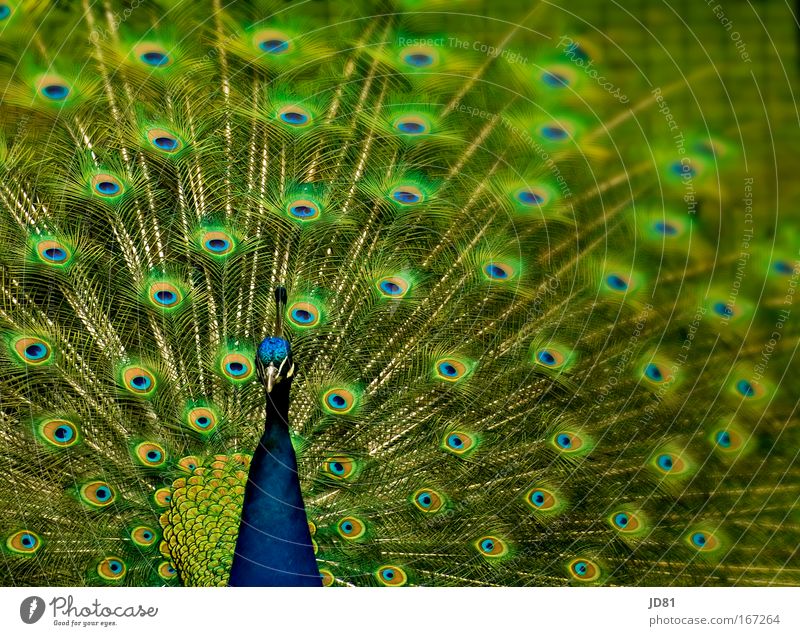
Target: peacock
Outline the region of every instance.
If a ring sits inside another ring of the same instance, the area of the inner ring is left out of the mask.
[[[0,580],[3,585],[376,586],[799,585],[800,493],[796,293],[800,270],[796,212],[785,207],[796,186],[784,158],[797,140],[797,116],[781,95],[796,85],[791,62],[776,76],[763,61],[753,6],[724,8],[745,37],[737,43],[711,13],[677,45],[664,21],[684,19],[666,4],[649,18],[614,3],[571,3],[571,11],[549,3],[395,0],[353,3],[195,0],[1,0],[0,9]],[[658,48],[711,52],[717,57],[664,65]],[[625,41],[661,29],[665,42],[625,45]],[[775,38],[785,60],[791,60],[792,35]],[[746,89],[749,112],[735,100]]]

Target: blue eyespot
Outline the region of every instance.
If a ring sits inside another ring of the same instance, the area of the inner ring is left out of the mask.
[[[538,508],[542,506],[546,502],[546,497],[542,491],[538,491],[538,490],[531,493],[530,498],[531,503]]]
[[[234,376],[239,376],[243,374],[247,371],[247,367],[243,363],[239,362],[231,362],[226,365],[227,372]]]
[[[74,436],[74,432],[72,428],[67,426],[59,426],[53,433],[55,437],[59,442],[64,443],[69,442]]]
[[[731,436],[729,432],[724,430],[718,432],[715,437],[717,444],[723,448],[730,448],[732,444]]]
[[[205,245],[208,249],[214,252],[224,252],[230,248],[230,242],[224,239],[215,238],[207,241]]]
[[[162,304],[169,305],[173,304],[177,300],[177,296],[174,292],[166,290],[162,290],[155,293],[156,300]]]
[[[48,260],[55,262],[59,262],[64,261],[67,257],[66,251],[60,248],[52,247],[46,249],[42,251],[43,256]]]
[[[4,4],[0,5],[0,20],[5,20],[11,14],[11,10],[9,6]]]
[[[756,391],[752,384],[748,381],[743,379],[736,382],[736,389],[743,397],[748,398],[756,396]]]
[[[402,287],[395,283],[388,280],[386,280],[381,282],[380,286],[381,290],[387,294],[392,295],[398,295],[402,293]]]
[[[343,523],[341,527],[344,532],[346,533],[350,533],[352,532],[354,527],[352,523],[352,522],[347,521]]]
[[[313,207],[305,205],[292,206],[291,211],[294,216],[301,218],[307,218],[315,215],[316,211]]]
[[[152,539],[153,538],[153,534],[149,531],[146,531],[142,533],[142,537],[146,540],[148,541]]]
[[[518,197],[519,201],[526,205],[541,205],[545,200],[544,196],[537,192],[528,190],[524,190],[518,193]]]
[[[720,301],[721,302],[717,302],[713,305],[713,309],[715,313],[723,317],[729,318],[729,317],[733,316],[734,312],[730,306],[725,303]]]
[[[480,544],[481,549],[485,552],[489,553],[493,551],[495,546],[494,542],[490,539],[484,539]]]
[[[567,53],[581,60],[586,61],[590,59],[590,54],[577,43],[575,42],[568,46],[565,50]]]
[[[569,84],[569,79],[563,74],[553,71],[545,71],[541,77],[545,84],[554,88],[563,88]]]
[[[152,462],[156,462],[160,460],[162,456],[161,452],[157,450],[151,450],[147,452],[146,456],[148,460]]]
[[[455,449],[459,449],[463,446],[464,442],[458,434],[451,434],[447,440],[447,444]]]
[[[384,569],[381,573],[382,578],[383,578],[388,581],[390,581],[394,579],[395,575],[393,571],[389,569]]]
[[[554,355],[550,352],[546,350],[541,350],[537,355],[538,361],[547,366],[552,366],[556,363],[556,359]]]
[[[577,561],[573,566],[574,572],[580,576],[586,575],[588,569],[588,564],[583,561]]]
[[[688,163],[684,164],[679,161],[674,161],[670,166],[670,170],[674,175],[678,176],[682,176],[687,175],[691,177],[696,176],[696,170]]]
[[[417,67],[425,67],[430,66],[433,62],[433,58],[429,55],[422,53],[413,53],[405,56],[405,61],[412,66]]]
[[[49,84],[42,87],[41,91],[48,99],[59,101],[65,99],[69,93],[69,88],[62,84]]]
[[[425,131],[425,126],[419,122],[411,121],[402,121],[397,124],[397,128],[402,132],[415,135],[420,134]]]
[[[146,64],[153,67],[161,67],[167,65],[170,61],[167,55],[158,51],[149,51],[144,53],[140,56],[140,60]]]
[[[401,190],[397,190],[392,193],[393,198],[397,201],[401,203],[408,204],[418,203],[421,199],[419,195],[413,192]]]
[[[611,274],[606,278],[606,282],[609,288],[616,291],[626,291],[628,288],[628,282],[622,277],[616,274]]]
[[[658,365],[653,363],[649,363],[645,369],[645,373],[646,377],[654,382],[661,382],[665,379],[662,371]]]
[[[775,262],[773,266],[776,272],[782,275],[790,275],[794,273],[795,269],[793,265],[789,262],[780,260]]]
[[[427,508],[431,507],[432,502],[432,498],[429,492],[422,492],[417,496],[417,501],[422,507]]]
[[[120,191],[120,187],[118,184],[111,181],[98,181],[95,186],[96,190],[102,194],[107,195],[114,195]]]
[[[177,139],[172,138],[164,136],[159,136],[154,139],[153,142],[157,147],[163,150],[170,151],[176,149],[178,145]]]
[[[568,138],[569,134],[567,130],[558,126],[554,125],[548,125],[541,128],[541,133],[543,137],[549,140],[556,141],[562,141]]]
[[[195,419],[195,424],[201,428],[206,428],[210,423],[210,419],[205,416],[201,416]]]
[[[302,309],[294,309],[291,314],[292,318],[297,322],[303,324],[307,324],[314,321],[314,317],[309,311]]]
[[[288,41],[276,38],[271,38],[259,42],[259,48],[264,51],[271,54],[277,54],[287,52],[289,45]]]
[[[701,532],[696,532],[691,535],[691,541],[694,546],[699,548],[703,548],[707,543],[707,539],[705,533]]]
[[[619,513],[614,516],[614,523],[617,527],[624,528],[628,525],[629,521],[628,515],[624,513]]]
[[[302,113],[294,111],[286,111],[280,114],[280,119],[287,123],[291,125],[301,125],[306,123],[309,121],[309,117]]]
[[[112,572],[117,573],[121,571],[123,566],[122,567],[122,563],[116,560],[109,560],[108,565],[109,568]]]
[[[491,263],[486,266],[484,270],[489,277],[495,279],[506,280],[509,276],[508,271],[502,267],[493,263]]]
[[[347,403],[346,399],[342,396],[335,393],[333,393],[328,396],[327,400],[329,405],[333,408],[337,409],[341,409],[345,407]]]
[[[438,365],[438,369],[440,374],[446,377],[454,377],[458,376],[458,371],[454,365],[448,362],[443,362]]]
[[[569,449],[572,447],[573,443],[571,436],[567,434],[561,433],[556,438],[556,444],[563,449]]]
[[[663,235],[668,236],[674,236],[678,234],[678,228],[671,224],[660,221],[657,221],[654,225],[655,230]]]
[[[339,476],[343,475],[345,472],[345,467],[341,462],[335,461],[329,464],[329,468],[332,473]]]
[[[31,344],[25,348],[25,355],[28,359],[33,360],[39,360],[45,357],[47,353],[47,348],[40,344]]]
[[[95,492],[95,496],[97,500],[103,502],[108,500],[111,496],[110,490],[104,487],[99,487]]]
[[[131,380],[131,384],[135,387],[140,390],[145,390],[149,388],[152,383],[150,378],[146,376],[142,375],[136,375]]]
[[[674,462],[671,456],[667,454],[663,454],[658,456],[657,460],[657,464],[663,471],[668,472],[672,470],[674,465]]]

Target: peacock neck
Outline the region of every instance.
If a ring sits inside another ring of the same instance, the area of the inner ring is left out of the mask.
[[[288,428],[289,396],[289,382],[281,382],[267,396],[265,429],[251,462],[236,548],[229,582],[230,586],[321,586],[321,581],[314,553],[298,477],[296,458]]]

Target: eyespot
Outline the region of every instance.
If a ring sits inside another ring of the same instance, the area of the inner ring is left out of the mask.
[[[124,561],[117,557],[107,557],[97,565],[97,573],[104,579],[109,580],[120,580],[125,576],[127,568]]]
[[[382,296],[389,298],[401,298],[405,296],[410,287],[408,281],[398,276],[391,276],[380,279],[377,283],[377,287]]]
[[[677,236],[680,232],[680,229],[675,225],[669,222],[661,221],[656,221],[653,225],[654,230],[659,234],[664,236],[671,237]]]
[[[18,554],[33,554],[41,548],[42,542],[40,538],[35,532],[28,530],[19,530],[7,538],[6,545],[8,549]]]
[[[6,20],[10,16],[12,12],[10,5],[5,4],[0,4],[0,21]]]
[[[239,353],[228,353],[221,359],[220,366],[223,374],[231,380],[240,381],[246,380],[252,376],[253,372],[253,365],[247,357]]]
[[[408,579],[404,570],[397,566],[387,566],[389,565],[380,567],[375,574],[378,581],[380,584],[387,586],[397,587],[405,585]]]
[[[734,452],[739,450],[743,444],[743,438],[739,431],[732,428],[726,428],[714,432],[712,436],[712,440],[718,450],[725,452]]]
[[[360,520],[355,517],[344,517],[337,525],[337,530],[340,536],[349,540],[353,540],[363,537],[366,531],[366,525]]]
[[[571,130],[566,126],[558,122],[551,122],[546,124],[545,124],[539,128],[539,133],[542,138],[548,141],[557,142],[563,142],[569,140],[572,136]]]
[[[38,365],[46,363],[51,359],[52,351],[51,346],[43,339],[36,337],[19,337],[13,343],[13,348],[17,356],[24,362],[30,365]]]
[[[159,534],[153,529],[147,526],[137,526],[131,530],[130,536],[133,542],[140,547],[149,547],[155,544],[159,538]]]
[[[83,502],[95,507],[101,508],[112,504],[116,498],[116,494],[112,488],[107,482],[101,481],[94,481],[83,485],[80,490],[80,495]]]
[[[290,52],[294,49],[294,44],[291,38],[287,34],[277,30],[268,29],[257,32],[253,37],[253,42],[256,47],[263,52],[271,56],[280,56]]]
[[[655,466],[662,474],[677,475],[683,473],[686,469],[686,465],[683,459],[674,453],[666,452],[658,454],[655,458]]]
[[[486,536],[479,539],[475,544],[482,555],[486,557],[495,558],[503,556],[508,553],[508,549],[506,545],[502,540],[495,536]]]
[[[136,458],[142,466],[153,467],[158,467],[163,466],[166,461],[166,452],[162,446],[154,442],[144,442],[137,445],[134,452]]]
[[[176,286],[167,282],[158,282],[153,284],[149,287],[148,294],[149,298],[155,306],[166,309],[171,309],[177,307],[183,299],[181,290]]]
[[[544,70],[540,76],[541,81],[550,88],[561,89],[568,87],[574,82],[574,75],[570,70],[565,67],[559,66],[555,66]]]
[[[217,426],[217,416],[211,409],[203,407],[189,409],[186,416],[186,420],[189,427],[194,430],[201,433],[209,433]]]
[[[221,231],[209,231],[204,233],[201,239],[201,246],[206,252],[214,256],[223,256],[232,252],[235,246],[234,239],[226,233]]]
[[[171,562],[165,561],[160,563],[158,567],[158,573],[161,578],[165,580],[171,580],[177,578],[177,571]]]
[[[151,145],[158,150],[167,153],[174,153],[180,150],[183,144],[179,138],[171,132],[165,129],[159,128],[154,128],[147,131],[147,138]]]
[[[742,378],[735,380],[734,389],[738,395],[746,400],[756,400],[764,396],[766,392],[762,385],[754,381],[752,381]]]
[[[553,441],[557,449],[561,450],[563,452],[570,453],[581,449],[584,445],[584,441],[580,435],[572,432],[564,431],[566,432],[559,432],[554,436]]]
[[[401,133],[408,136],[419,136],[429,133],[431,129],[430,123],[424,118],[419,116],[408,115],[397,118],[394,122],[394,128]]]
[[[334,456],[327,459],[324,464],[323,469],[328,476],[338,480],[345,480],[349,478],[354,474],[356,466],[355,460],[346,456]]]
[[[729,318],[733,317],[735,310],[725,302],[719,301],[712,304],[712,309],[714,313],[724,318]]]
[[[296,128],[301,128],[309,126],[312,122],[312,117],[310,112],[298,106],[294,105],[292,106],[287,106],[280,109],[277,114],[278,119],[289,126]]]
[[[697,531],[689,533],[687,540],[690,546],[691,546],[699,551],[707,552],[712,551],[719,547],[719,542],[715,535],[712,533],[704,531]]]
[[[323,406],[330,412],[341,414],[349,412],[353,407],[355,403],[355,398],[352,392],[343,388],[332,388],[325,392],[323,396]]]
[[[666,366],[662,364],[654,362],[649,362],[644,369],[644,379],[652,384],[659,385],[667,384],[673,380],[673,376]]]
[[[48,101],[53,102],[63,102],[70,96],[71,88],[64,80],[57,76],[49,75],[41,78],[38,82],[38,91],[40,95]]]
[[[614,514],[610,517],[610,522],[613,528],[623,533],[632,533],[638,530],[641,524],[637,515],[627,511],[621,511]]]
[[[334,576],[329,570],[321,569],[319,570],[322,580],[322,585],[325,587],[329,587],[334,584],[335,578]]]
[[[296,302],[289,306],[287,312],[290,322],[298,327],[307,328],[316,326],[320,320],[320,313],[317,307],[311,303],[307,302]]]
[[[553,509],[557,503],[557,498],[551,491],[541,488],[532,488],[526,495],[526,501],[534,510],[541,511],[545,511]]]
[[[593,581],[599,578],[600,572],[598,566],[588,559],[582,559],[575,559],[569,563],[568,568],[570,575],[577,580],[585,582]]]
[[[442,507],[445,499],[438,493],[431,489],[420,489],[413,494],[413,502],[417,509],[426,513],[434,513],[439,511]]]
[[[673,175],[679,177],[693,177],[697,175],[697,170],[692,166],[690,161],[687,158],[687,162],[675,161],[670,164],[668,168]]]
[[[445,449],[459,455],[462,455],[473,449],[477,443],[476,437],[468,433],[459,431],[454,431],[449,433],[445,436],[443,445]]]
[[[483,272],[486,277],[491,280],[504,282],[512,279],[515,275],[515,270],[511,265],[496,261],[491,261],[483,265]]]
[[[309,221],[318,219],[321,213],[319,205],[313,201],[306,199],[298,199],[288,203],[287,210],[291,217],[303,221]]]
[[[524,188],[517,191],[514,198],[522,205],[527,207],[542,206],[546,204],[549,200],[547,193],[542,189],[538,188]]]
[[[43,262],[50,265],[64,265],[71,259],[71,250],[64,244],[54,240],[41,240],[36,245],[36,253],[39,259]]]
[[[796,264],[789,261],[783,260],[776,260],[773,265],[773,270],[778,274],[784,276],[790,276],[795,273],[796,268]]]
[[[79,439],[78,427],[72,422],[62,419],[52,419],[43,421],[38,428],[40,435],[45,441],[54,446],[64,448],[74,445]]]
[[[438,55],[435,49],[419,46],[417,47],[407,47],[401,50],[400,55],[401,60],[408,66],[418,69],[428,68],[435,65],[438,61]]]
[[[194,472],[197,468],[201,466],[202,464],[198,457],[194,456],[186,456],[182,458],[177,462],[178,468],[185,472],[190,473]]]
[[[169,66],[173,62],[165,48],[152,43],[141,43],[134,47],[134,54],[137,60],[149,67],[157,68],[161,68]]]
[[[413,205],[421,202],[424,200],[424,196],[421,190],[415,186],[411,185],[401,185],[394,188],[391,192],[391,198],[397,203],[404,205]]]
[[[164,487],[156,490],[153,496],[155,502],[157,506],[164,508],[169,507],[172,501],[172,493],[171,489],[167,487]]]
[[[613,292],[620,293],[625,293],[631,288],[631,281],[630,277],[620,273],[612,273],[605,276],[604,283],[607,289]]]
[[[309,531],[312,537],[316,534],[316,528],[317,530],[315,523],[311,521],[308,521],[308,522]]]
[[[445,358],[436,361],[435,368],[436,376],[440,379],[450,382],[455,382],[461,379],[466,375],[468,370],[466,365],[462,362],[453,358]]]
[[[138,395],[145,396],[150,395],[156,388],[157,383],[154,375],[148,370],[140,366],[127,367],[123,372],[123,383],[124,387],[133,393]]]
[[[536,351],[534,358],[536,363],[551,369],[557,369],[563,366],[567,358],[559,351],[553,348],[543,348]]]
[[[113,175],[108,173],[98,173],[93,176],[91,180],[92,189],[93,193],[106,198],[112,198],[122,194],[124,189],[121,181]]]

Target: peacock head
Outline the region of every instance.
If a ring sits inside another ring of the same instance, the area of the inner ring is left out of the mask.
[[[274,387],[282,381],[290,382],[294,374],[295,368],[292,358],[290,343],[282,337],[270,336],[261,341],[257,349],[256,364],[258,373],[267,393],[271,393]]]

